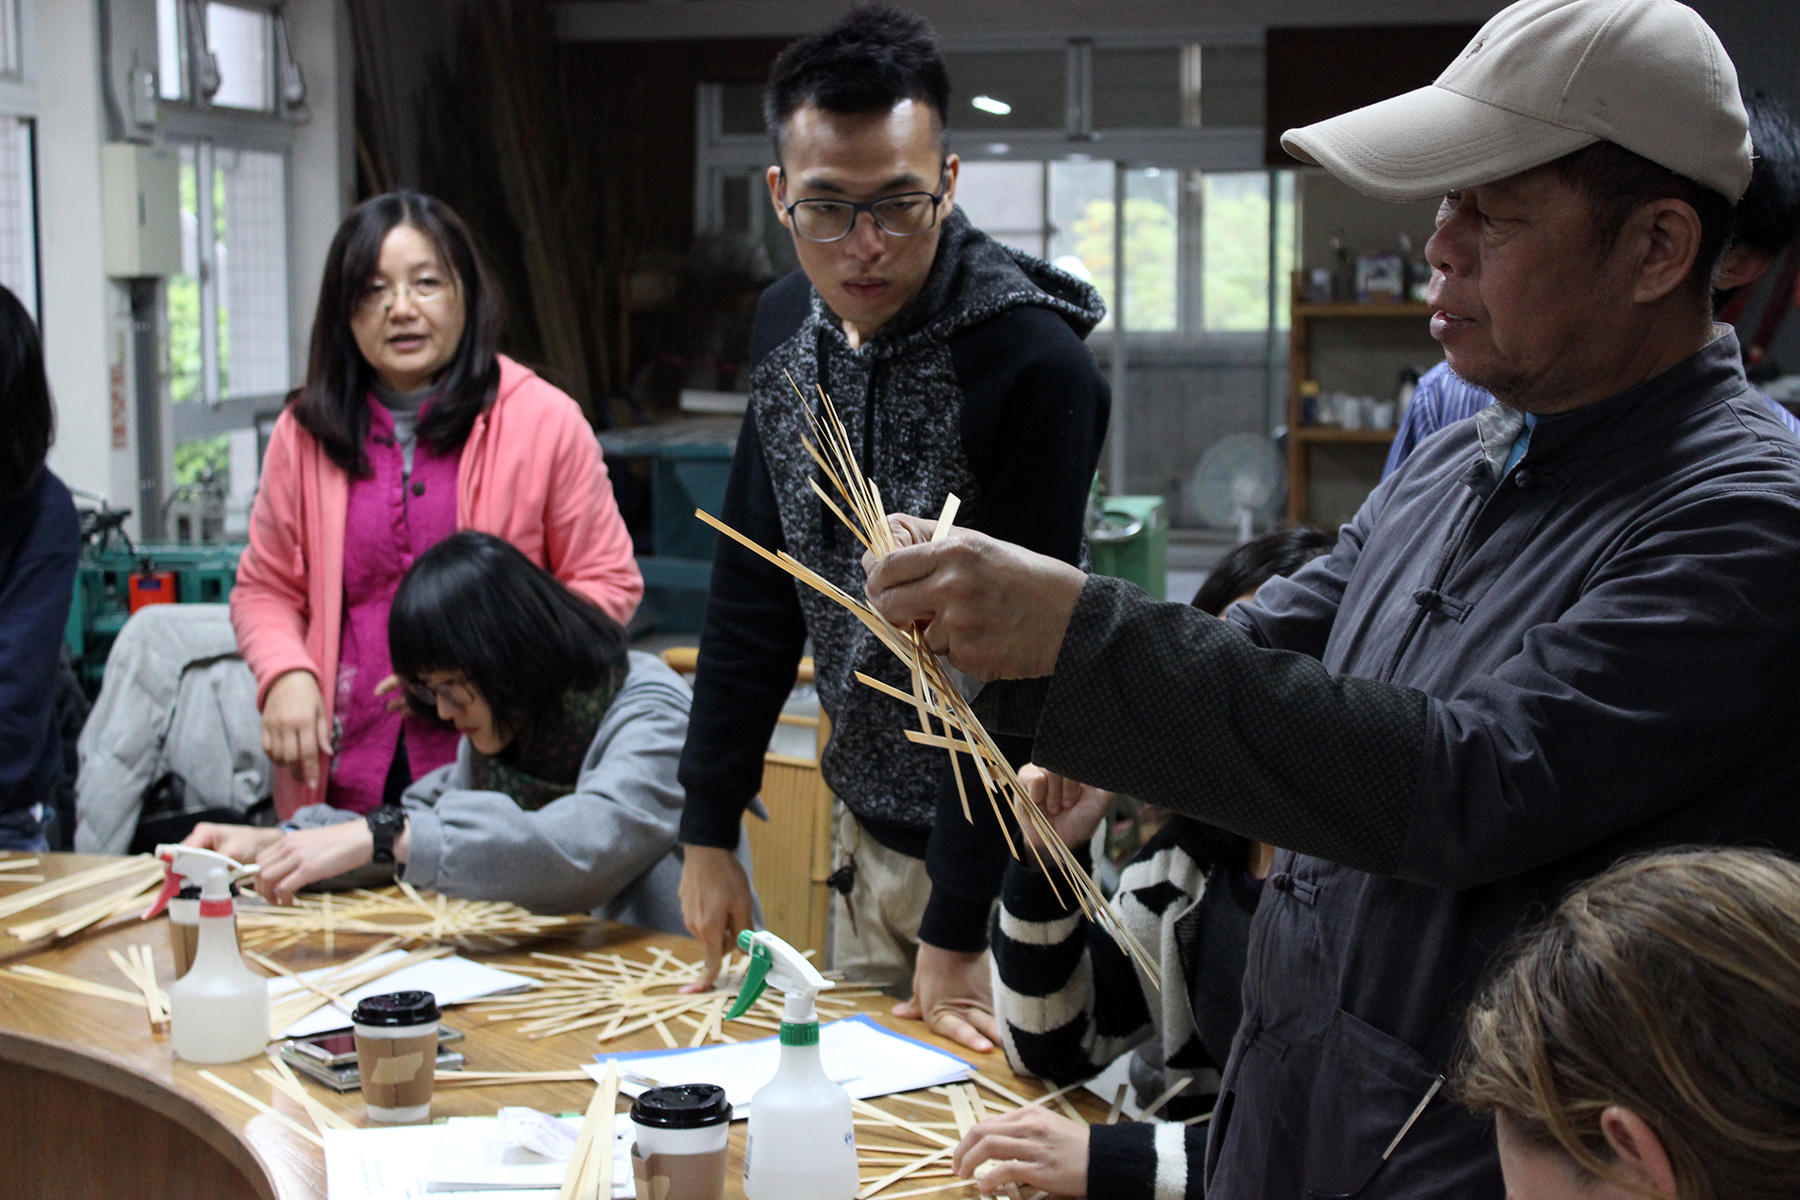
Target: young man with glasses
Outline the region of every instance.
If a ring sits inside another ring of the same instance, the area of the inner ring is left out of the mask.
[[[885,5],[860,5],[833,27],[790,46],[774,64],[765,105],[778,159],[767,176],[775,214],[792,234],[802,270],[770,287],[760,302],[753,332],[751,394],[722,518],[764,546],[786,550],[854,595],[862,590],[861,547],[811,491],[816,470],[801,441],[821,390],[833,399],[862,465],[890,511],[938,511],[952,492],[962,499],[960,522],[1076,564],[1082,556],[1084,509],[1108,415],[1109,391],[1082,339],[1105,312],[1093,288],[986,237],[953,206],[959,163],[944,141],[949,79],[927,23]],[[984,937],[1007,851],[998,824],[978,799],[967,822],[945,754],[904,740],[916,713],[855,681],[857,671],[910,687],[900,665],[856,620],[726,539],[719,540],[701,640],[693,713],[682,763],[685,920],[707,953],[706,987],[750,914],[750,883],[732,857],[744,809],[760,787],[764,750],[810,637],[821,701],[834,726],[821,770],[848,813],[841,821],[834,965],[903,990],[912,978],[915,1001],[897,1009],[978,1050],[994,1039]],[[1030,742],[1016,738],[1004,749],[1025,762]]]

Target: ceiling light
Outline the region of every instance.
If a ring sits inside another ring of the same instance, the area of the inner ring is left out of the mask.
[[[995,115],[1003,116],[1011,113],[1013,107],[1006,102],[984,95],[977,95],[971,101],[972,106],[979,110]]]

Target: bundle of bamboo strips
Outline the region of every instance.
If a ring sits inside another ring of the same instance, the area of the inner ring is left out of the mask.
[[[291,906],[240,906],[237,917],[242,944],[266,951],[285,948],[316,933],[325,934],[329,951],[338,935],[367,935],[398,938],[408,941],[453,942],[468,948],[474,939],[511,947],[513,937],[532,936],[568,925],[575,918],[535,915],[514,904],[492,901],[471,901],[424,893],[402,881],[391,889],[354,891],[345,895],[302,896]]]
[[[163,864],[148,855],[125,858],[32,887],[0,899],[0,919],[4,919],[57,900],[103,885],[112,885],[107,891],[75,907],[7,927],[7,934],[21,941],[33,941],[46,937],[63,937],[142,908],[163,882]]]
[[[170,1018],[168,994],[157,983],[151,947],[145,944],[128,946],[126,955],[122,955],[116,950],[108,949],[108,956],[118,970],[139,989],[144,999],[152,1032],[166,1028]]]
[[[748,959],[740,955],[729,958],[714,991],[693,995],[677,990],[700,977],[702,964],[681,959],[661,948],[650,947],[648,960],[627,958],[615,952],[590,951],[579,957],[537,952],[531,956],[546,965],[511,966],[507,969],[542,980],[541,986],[524,995],[496,998],[475,1009],[494,1021],[522,1020],[520,1030],[533,1040],[598,1026],[598,1040],[603,1043],[646,1029],[653,1030],[671,1048],[739,1040],[722,1028],[728,1023],[777,1033],[781,1014],[779,1003],[765,996],[733,1023],[723,1019],[732,999],[731,990]],[[848,1015],[859,998],[875,995],[873,990],[854,986],[819,995],[822,1017]]]
[[[1159,966],[1113,911],[1096,883],[1056,833],[1050,821],[1028,797],[1021,781],[950,678],[947,668],[926,648],[921,629],[901,630],[856,598],[784,551],[772,553],[704,511],[695,510],[700,519],[850,611],[908,667],[912,682],[911,695],[858,671],[859,682],[915,708],[922,728],[906,733],[910,741],[949,750],[965,817],[972,818],[957,754],[968,755],[1005,833],[1004,806],[1037,835],[1026,842],[1055,892],[1059,876],[1084,914],[1107,931],[1155,987],[1160,987]],[[878,488],[863,475],[846,432],[828,396],[821,387],[816,411],[801,397],[814,437],[802,442],[844,505],[835,502],[816,478],[809,481],[816,494],[869,552],[880,559],[897,548]],[[957,497],[950,496],[933,537],[944,537],[956,512]],[[1008,846],[1015,858],[1022,857],[1008,832]]]
[[[612,1189],[614,1134],[614,1119],[619,1089],[619,1068],[616,1060],[609,1060],[606,1071],[587,1109],[578,1136],[577,1143],[558,1194],[558,1200],[610,1200]]]

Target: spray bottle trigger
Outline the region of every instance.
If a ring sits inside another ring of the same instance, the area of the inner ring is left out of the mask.
[[[169,901],[174,898],[181,888],[183,879],[174,869],[172,861],[165,859],[165,879],[163,887],[151,905],[140,918],[146,920],[154,918],[165,910]]]
[[[747,1012],[764,991],[768,972],[774,964],[774,957],[767,948],[755,939],[751,931],[746,930],[739,935],[739,946],[749,954],[750,960],[743,986],[731,1009],[725,1016],[724,1020],[735,1020]]]

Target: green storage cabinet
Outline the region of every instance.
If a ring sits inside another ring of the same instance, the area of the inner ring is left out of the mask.
[[[129,617],[129,575],[144,569],[175,572],[178,603],[226,603],[234,586],[238,560],[245,546],[241,543],[140,542],[128,549],[124,544],[84,547],[77,572],[65,638],[85,689],[90,696],[97,694],[112,642]]]
[[[1157,600],[1166,600],[1169,526],[1165,497],[1150,495],[1098,496],[1099,515],[1088,534],[1094,573],[1129,580]]]
[[[599,435],[599,442],[611,458],[641,458],[649,461],[652,499],[652,554],[639,556],[637,562],[646,586],[645,607],[653,613],[658,632],[699,632],[717,534],[693,515],[696,507],[718,516],[721,510],[739,428],[739,418],[691,418]]]

